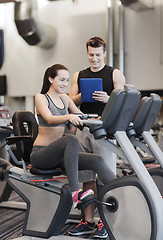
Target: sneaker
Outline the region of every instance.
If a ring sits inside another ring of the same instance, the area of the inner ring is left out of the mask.
[[[83,190],[79,189],[73,193],[72,196],[73,204],[74,208],[78,207],[76,206],[80,204],[82,200],[83,200],[87,197],[91,195],[94,195],[94,191],[90,189],[86,191],[81,191]]]
[[[70,228],[69,234],[72,235],[77,236],[85,234],[90,234],[95,232],[96,228],[96,227],[95,223],[91,223],[86,221],[87,220],[81,219],[81,222],[76,226],[71,229]]]
[[[106,230],[102,221],[100,220],[97,225],[97,228],[93,236],[93,238],[103,238],[103,239],[108,237],[108,234]]]

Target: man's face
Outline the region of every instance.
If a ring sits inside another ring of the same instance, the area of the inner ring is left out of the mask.
[[[106,51],[105,53],[102,46],[100,47],[95,48],[93,47],[88,46],[88,52],[87,50],[88,58],[89,62],[91,66],[91,70],[98,71],[102,69],[104,65],[104,59],[106,55]]]

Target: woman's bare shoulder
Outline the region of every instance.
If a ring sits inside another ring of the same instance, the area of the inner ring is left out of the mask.
[[[38,93],[35,95],[35,99],[36,98],[44,96],[44,94]]]
[[[35,100],[38,99],[45,99],[45,95],[40,93],[37,93],[35,96]]]
[[[39,93],[35,95],[35,102],[36,104],[40,103],[44,104],[42,103],[47,103],[47,100],[44,94]]]

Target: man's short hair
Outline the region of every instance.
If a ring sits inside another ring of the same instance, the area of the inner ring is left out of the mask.
[[[88,52],[88,46],[92,47],[97,48],[102,46],[105,53],[106,49],[106,44],[104,40],[102,38],[98,37],[94,37],[90,38],[86,43],[86,47]]]

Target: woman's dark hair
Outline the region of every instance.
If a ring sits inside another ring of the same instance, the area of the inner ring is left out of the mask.
[[[58,72],[58,70],[65,70],[69,71],[68,70],[64,65],[58,64],[56,64],[48,68],[47,69],[45,72],[43,80],[43,85],[41,90],[41,94],[43,94],[47,93],[51,84],[49,80],[49,76],[50,77],[53,79],[57,76]]]
[[[101,47],[102,46],[105,53],[106,49],[106,44],[104,40],[102,38],[98,37],[94,37],[90,38],[86,43],[86,47],[88,52],[88,46],[95,48]]]

